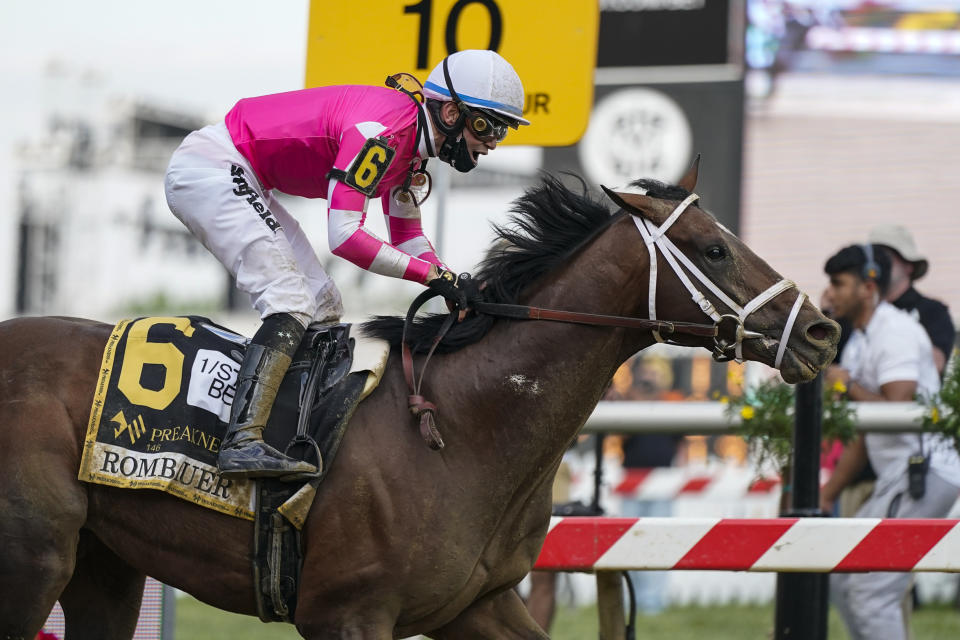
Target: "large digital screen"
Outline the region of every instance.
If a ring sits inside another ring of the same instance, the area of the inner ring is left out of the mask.
[[[878,73],[917,73],[935,75],[960,75],[957,59],[960,54],[960,1],[902,0],[747,0],[747,25],[745,55],[748,67],[776,72],[792,70],[817,71],[823,70]]]

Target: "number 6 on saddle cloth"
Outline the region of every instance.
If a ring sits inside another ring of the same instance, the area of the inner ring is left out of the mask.
[[[93,402],[80,473],[80,480],[122,487],[158,489],[218,511],[253,520],[251,483],[227,480],[217,473],[216,458],[229,415],[238,366],[247,339],[200,317],[160,317],[123,321],[115,327],[104,353],[101,377]],[[264,436],[273,447],[313,459],[320,451],[328,468],[342,436],[342,429],[362,396],[374,387],[368,384],[368,369],[349,374],[356,339],[349,337],[349,325],[309,329],[281,385]]]

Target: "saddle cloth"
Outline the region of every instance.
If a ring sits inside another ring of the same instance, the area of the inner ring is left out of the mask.
[[[106,345],[95,391],[78,476],[81,481],[119,487],[157,489],[213,510],[254,521],[257,498],[254,481],[221,478],[215,463],[229,417],[239,366],[248,339],[199,316],[151,317],[120,321],[114,328]],[[296,432],[301,404],[311,410],[310,426],[326,432],[307,430],[321,446],[334,448],[325,461],[326,474],[345,426],[357,404],[376,387],[386,365],[389,348],[386,342],[357,335],[349,338],[353,363],[336,389],[347,389],[338,395],[329,388],[314,389],[311,398],[304,397],[316,331],[308,331],[280,388],[264,437],[267,442],[283,451]],[[284,514],[299,527],[313,493],[303,490],[292,498],[300,511]],[[339,325],[349,332],[350,325]]]

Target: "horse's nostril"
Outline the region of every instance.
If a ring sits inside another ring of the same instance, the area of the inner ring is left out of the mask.
[[[827,320],[813,323],[808,327],[806,332],[808,337],[814,341],[821,342],[833,340],[838,340],[840,331],[839,327],[835,322]]]

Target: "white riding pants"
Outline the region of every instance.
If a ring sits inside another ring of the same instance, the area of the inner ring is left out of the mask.
[[[907,640],[910,636],[905,624],[901,602],[912,583],[912,574],[907,572],[873,572],[869,573],[830,574],[830,598],[843,618],[852,640]],[[942,479],[932,470],[926,475],[926,493],[921,499],[915,501],[907,492],[907,475],[879,495],[873,494],[857,512],[856,517],[875,518],[944,518],[957,500],[958,487]]]
[[[248,294],[262,318],[278,313],[290,313],[306,326],[312,322],[333,322],[339,320],[343,312],[340,293],[322,266],[312,246],[295,218],[288,213],[269,190],[264,190],[248,162],[235,147],[224,124],[219,123],[191,133],[173,154],[166,174],[165,191],[169,208],[236,279],[238,289]]]

